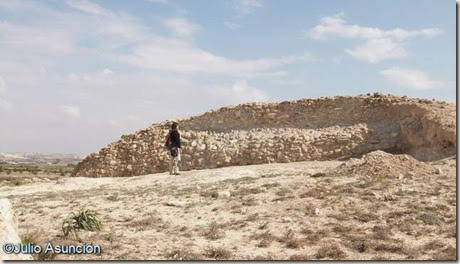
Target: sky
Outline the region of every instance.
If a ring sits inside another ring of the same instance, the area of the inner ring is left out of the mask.
[[[119,139],[122,134],[135,132],[157,122],[196,115],[219,107],[254,101],[271,102],[339,95],[356,95],[376,92],[456,102],[456,33],[455,1],[451,0],[327,0],[192,0],[0,0],[0,152],[91,153]]]

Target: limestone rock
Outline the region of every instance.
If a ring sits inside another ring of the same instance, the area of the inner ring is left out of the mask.
[[[176,200],[170,200],[172,201],[167,201],[165,204],[165,205],[175,207],[181,207],[185,205],[186,203],[182,201]]]
[[[231,193],[228,191],[220,191],[222,192],[218,192],[218,198],[223,199],[229,199],[231,197]]]
[[[21,240],[17,233],[18,229],[17,224],[11,204],[8,199],[2,198],[0,201],[0,245],[4,245],[6,243],[11,243],[16,244],[21,243]],[[5,254],[4,250],[0,250],[0,260],[32,260],[32,256],[27,254]]]

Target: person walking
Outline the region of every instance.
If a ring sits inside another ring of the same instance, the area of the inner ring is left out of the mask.
[[[177,122],[174,122],[171,126],[171,130],[169,131],[168,138],[168,143],[171,156],[169,169],[170,171],[170,175],[180,175],[179,170],[179,165],[181,150],[181,145],[180,134],[178,130],[179,126]]]

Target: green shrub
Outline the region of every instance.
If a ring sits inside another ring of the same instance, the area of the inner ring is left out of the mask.
[[[62,226],[62,230],[65,236],[67,237],[73,234],[76,237],[78,237],[78,230],[99,231],[102,226],[101,221],[99,217],[97,212],[90,210],[83,211],[82,210],[77,213],[71,212],[67,218],[63,221]]]

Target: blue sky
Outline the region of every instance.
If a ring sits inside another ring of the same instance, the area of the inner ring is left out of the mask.
[[[85,153],[92,152],[119,138],[120,134],[137,131],[159,121],[190,116],[215,108],[250,101],[278,101],[313,97],[381,92],[455,102],[455,1],[439,0],[372,1],[364,0],[289,0],[285,1],[265,0],[133,0],[45,0],[41,1],[3,0],[0,4],[0,116],[2,123],[0,134],[0,151],[23,151]]]

